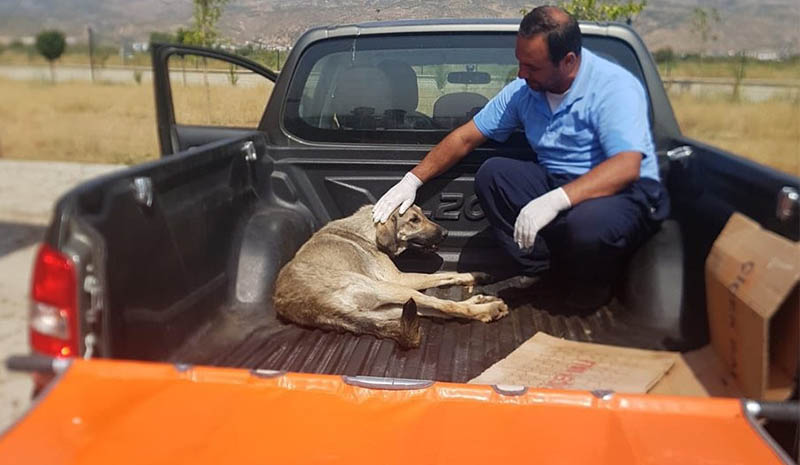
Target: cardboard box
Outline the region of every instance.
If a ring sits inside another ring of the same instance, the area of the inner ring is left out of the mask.
[[[711,346],[707,345],[697,350],[681,354],[675,353],[676,359],[672,368],[648,393],[653,394],[704,397],[732,397],[739,398],[744,396],[736,383],[720,361],[719,357]]]
[[[716,240],[706,261],[705,274],[707,297],[707,308],[712,346],[731,376],[745,395],[755,399],[784,400],[790,395],[797,370],[800,347],[800,298],[798,287],[800,276],[800,245],[761,228],[759,224],[742,215],[734,213]]]

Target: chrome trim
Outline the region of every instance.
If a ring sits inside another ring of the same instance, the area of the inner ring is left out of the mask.
[[[89,332],[84,339],[84,347],[85,349],[83,357],[85,359],[91,359],[93,356],[95,348],[97,342],[97,338],[94,333]]]
[[[776,215],[779,220],[783,222],[787,222],[798,216],[798,210],[800,210],[800,193],[793,187],[789,186],[785,186],[779,191],[778,195],[776,209]]]
[[[385,390],[411,390],[424,389],[433,385],[434,381],[428,380],[424,380],[397,378],[378,377],[368,376],[349,376],[345,375],[341,377],[345,383],[350,385],[372,389]]]
[[[684,145],[671,149],[666,152],[666,156],[672,161],[677,161],[685,159],[692,156],[694,153],[694,149],[690,146]]]
[[[245,157],[245,161],[252,162],[257,161],[257,152],[254,143],[251,141],[245,141],[242,146],[241,149]]]
[[[758,402],[750,400],[744,400],[744,407],[746,412],[754,417],[758,417],[762,411],[761,406]]]
[[[593,396],[597,398],[602,400],[607,401],[612,399],[615,393],[613,390],[597,389],[598,390],[594,390],[590,391]]]
[[[288,372],[284,370],[259,369],[254,369],[250,371],[251,376],[264,379],[269,379],[283,376]]]
[[[792,460],[779,444],[778,445],[775,441],[756,419],[756,414],[752,413],[755,410],[761,411],[761,407],[758,402],[746,399],[742,399],[740,402],[744,416],[747,422],[766,443],[780,461],[788,465],[792,464]],[[757,403],[757,408],[752,405]]]
[[[33,353],[34,354],[16,355],[11,355],[6,360],[6,368],[10,371],[17,371],[33,373],[59,374],[67,370],[72,362],[72,358],[54,357]]]
[[[173,365],[177,372],[183,373],[189,371],[193,369],[193,364],[183,363],[176,363]]]
[[[153,203],[153,186],[151,178],[147,177],[137,177],[133,179],[132,188],[135,200],[140,204],[149,208]]]
[[[492,388],[499,394],[506,396],[519,396],[523,395],[528,391],[528,387],[520,385],[496,384],[498,385],[492,385]]]

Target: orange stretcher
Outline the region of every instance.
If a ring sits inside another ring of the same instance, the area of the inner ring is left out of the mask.
[[[519,388],[346,377],[104,360],[73,360],[23,419],[0,438],[0,464],[302,464],[313,463],[460,464],[485,463],[658,464],[781,464],[781,456],[761,434],[738,400],[615,394],[582,391],[526,390]]]

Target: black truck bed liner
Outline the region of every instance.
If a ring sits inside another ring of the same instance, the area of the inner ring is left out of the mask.
[[[526,287],[523,278],[512,278],[495,284],[476,288],[475,292],[502,295],[510,307],[510,314],[501,320],[487,324],[475,321],[422,319],[422,340],[419,349],[402,350],[394,341],[367,335],[356,335],[302,327],[279,320],[270,309],[226,309],[218,319],[205,326],[169,359],[174,362],[256,369],[269,369],[311,373],[378,376],[460,382],[466,382],[506,356],[538,331],[571,340],[662,350],[663,333],[626,321],[626,310],[616,301],[587,316],[565,316],[557,313],[558,304],[553,293],[535,283]],[[429,293],[460,300],[468,295],[463,288],[429,289]]]

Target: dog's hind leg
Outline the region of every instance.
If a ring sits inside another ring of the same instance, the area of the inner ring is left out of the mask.
[[[392,303],[383,305],[372,311],[358,312],[349,312],[345,314],[340,314],[337,319],[348,326],[350,330],[359,333],[367,333],[382,337],[394,339],[402,348],[414,348],[419,346],[421,338],[420,319],[417,306],[413,298],[409,298],[403,305]]]
[[[377,281],[356,273],[344,272],[333,275],[314,276],[319,286],[327,291],[318,293],[295,292],[275,300],[277,310],[282,317],[300,324],[371,334],[396,340],[404,347],[417,347],[420,339],[419,324],[415,319],[416,314],[429,314],[433,311],[449,316],[475,319],[486,322],[502,317],[508,312],[507,307],[500,298],[478,295],[462,302],[456,302],[436,298],[399,284]]]
[[[285,290],[276,295],[274,301],[276,309],[281,317],[299,324],[338,330],[344,330],[359,334],[372,334],[379,337],[395,339],[402,347],[415,347],[419,345],[420,337],[419,319],[415,303],[407,293],[404,298],[387,301],[376,287],[379,282],[360,274],[349,272],[334,274],[321,274],[314,277],[315,283],[326,292],[308,292],[308,289],[297,286],[290,288],[291,292]],[[409,292],[416,291],[405,288]]]
[[[401,328],[402,340],[398,339],[398,341],[402,346],[407,348],[412,347],[418,347],[421,339],[420,321],[416,304],[413,299],[409,299],[403,306],[403,309],[401,317]]]

